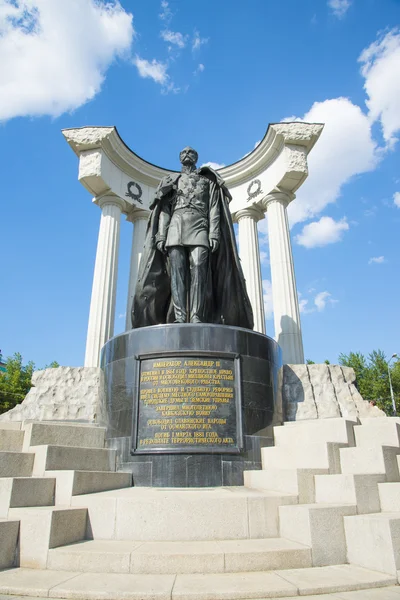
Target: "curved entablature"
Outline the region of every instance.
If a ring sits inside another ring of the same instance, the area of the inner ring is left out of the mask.
[[[293,194],[308,176],[307,156],[321,133],[323,125],[299,122],[271,124],[259,145],[251,152],[238,161],[219,170],[233,196],[231,207],[232,213],[258,203],[273,190],[278,188]],[[115,127],[84,127],[63,130],[63,135],[80,159],[79,172],[79,179],[93,196],[95,201],[105,195],[117,195],[125,202],[124,212],[128,213],[135,207],[148,210],[152,195],[162,177],[171,170],[160,167],[145,160],[133,152],[124,142]]]

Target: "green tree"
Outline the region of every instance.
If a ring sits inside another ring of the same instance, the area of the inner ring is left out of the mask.
[[[388,367],[389,366],[392,381],[395,400],[398,412],[400,407],[400,360],[388,365],[388,361],[383,351],[378,349],[371,352],[367,358],[362,354],[358,352],[351,352],[348,354],[341,354],[339,357],[339,363],[344,366],[352,367],[356,374],[356,384],[361,394],[365,400],[373,401],[377,403],[378,407],[385,411],[389,415],[393,413],[389,382]]]
[[[15,353],[12,357],[8,357],[6,361],[6,372],[0,376],[0,413],[5,412],[9,410],[22,401],[31,387],[31,378],[36,365],[31,361],[24,365],[21,353]]]
[[[22,355],[17,352],[12,356],[7,358],[6,363],[6,372],[0,375],[0,414],[5,412],[22,402],[32,386],[31,381],[33,373],[35,369],[35,365],[31,360],[24,366]],[[54,361],[44,368],[59,367],[58,363]]]

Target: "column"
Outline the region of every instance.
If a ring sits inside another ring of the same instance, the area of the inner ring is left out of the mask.
[[[85,358],[85,367],[98,367],[100,363],[100,352],[102,347],[113,335],[114,328],[119,246],[120,230],[120,218],[124,203],[119,197],[107,196],[100,199],[98,203],[102,211],[99,232],[91,299]]]
[[[304,357],[299,307],[292,252],[287,213],[287,205],[295,198],[294,194],[288,194],[278,191],[267,196],[263,203],[267,210],[272,287],[274,312],[275,338],[282,350],[284,364],[304,364]]]
[[[261,268],[257,224],[260,219],[264,218],[264,214],[262,210],[256,206],[250,206],[247,208],[239,211],[234,215],[235,219],[238,223],[239,237],[239,252],[247,290],[253,310],[254,322],[254,330],[266,334]]]
[[[149,213],[145,210],[135,209],[127,215],[127,220],[133,223],[134,228],[133,232],[131,254],[127,304],[126,317],[126,324],[125,329],[128,330],[132,329],[131,314],[133,301],[138,273],[140,263],[144,245]]]

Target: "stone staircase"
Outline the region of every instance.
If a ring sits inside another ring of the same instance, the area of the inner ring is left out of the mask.
[[[0,423],[0,570],[0,594],[87,599],[123,599],[214,600],[290,597],[334,593],[332,598],[388,599],[400,596],[400,587],[396,587],[400,560],[400,419],[366,419],[362,425],[340,418],[292,423],[274,428],[275,446],[262,449],[262,470],[245,472],[245,487],[224,488],[131,488],[131,473],[118,472],[116,451],[105,448],[105,428],[87,425],[46,423]]]

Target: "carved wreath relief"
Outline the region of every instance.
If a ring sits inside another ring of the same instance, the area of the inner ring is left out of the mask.
[[[130,197],[131,198],[135,201],[141,203],[139,204],[143,204],[143,203],[141,199],[143,191],[142,190],[141,186],[137,183],[133,181],[132,181],[127,184],[127,191],[125,195],[126,197]],[[136,188],[137,192],[136,193],[131,190],[135,188]]]
[[[250,201],[262,193],[261,185],[261,181],[258,179],[254,179],[249,185],[247,189],[248,198],[247,201],[248,202]]]

